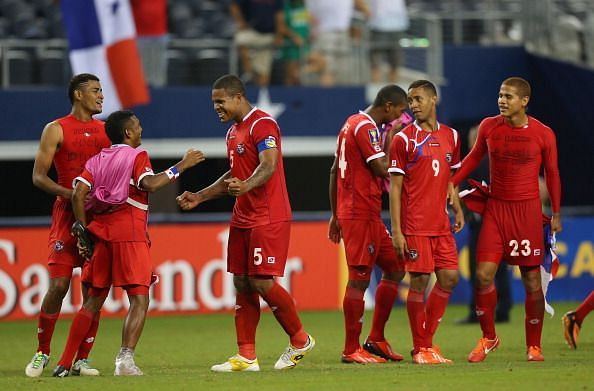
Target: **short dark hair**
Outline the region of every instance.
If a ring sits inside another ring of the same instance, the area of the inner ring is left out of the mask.
[[[74,91],[82,89],[83,84],[87,83],[91,80],[96,81],[100,81],[96,75],[88,73],[81,73],[83,74],[78,74],[72,77],[69,83],[68,90],[68,96],[72,105],[74,102]]]
[[[124,132],[130,120],[135,114],[130,110],[119,110],[111,113],[107,118],[105,125],[105,130],[107,135],[113,144],[119,144],[123,143],[124,139]]]
[[[220,77],[212,84],[212,89],[224,89],[227,95],[231,95],[240,94],[245,96],[245,87],[243,83],[240,78],[235,75],[231,74],[227,74]]]
[[[407,104],[407,95],[405,91],[400,87],[394,84],[382,87],[377,94],[375,98],[373,103],[373,107],[379,107],[383,105],[388,102],[395,104]]]
[[[434,96],[437,96],[437,90],[434,84],[427,80],[422,80],[424,79],[420,80],[417,80],[410,84],[408,89],[422,88],[426,91],[430,93]]]
[[[511,77],[506,79],[502,83],[502,85],[507,85],[516,88],[517,92],[520,97],[531,97],[531,87],[528,81],[520,77]]]

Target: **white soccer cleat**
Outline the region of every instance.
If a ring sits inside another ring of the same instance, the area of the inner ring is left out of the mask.
[[[126,355],[116,357],[115,366],[114,376],[142,376],[143,374],[139,367],[136,366],[132,355],[130,354],[124,354]]]
[[[215,372],[231,372],[254,371],[252,372],[261,371],[257,359],[250,360],[238,354],[231,357],[225,362],[221,364],[212,365],[211,370]]]
[[[92,368],[89,364],[89,359],[80,359],[75,362],[71,369],[70,374],[74,376],[99,376],[100,372],[96,368]]]
[[[295,367],[303,358],[303,357],[313,349],[315,345],[315,339],[310,335],[308,335],[308,343],[302,348],[295,348],[289,345],[286,349],[281,355],[275,364],[274,368],[278,370],[291,369]]]
[[[49,355],[44,354],[40,351],[35,354],[28,365],[26,366],[25,371],[26,376],[31,377],[38,377],[42,374],[44,369],[49,362]]]

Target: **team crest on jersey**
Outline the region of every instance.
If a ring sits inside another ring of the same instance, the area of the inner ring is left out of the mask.
[[[539,249],[534,249],[533,252],[534,256],[539,256],[541,254],[541,250]]]
[[[64,248],[64,242],[60,240],[57,240],[54,244],[54,250],[57,252],[59,252],[63,250]]]
[[[274,136],[268,136],[264,141],[267,148],[276,148],[277,146],[276,140]]]
[[[447,162],[450,163],[451,163],[452,159],[452,154],[450,153],[446,153],[446,156],[445,157]]]
[[[417,259],[418,257],[418,251],[415,249],[409,249],[408,251],[408,255],[409,259],[413,261]]]
[[[236,148],[236,152],[240,155],[244,154],[245,152],[245,148],[244,144],[240,143],[241,144],[237,144]]]
[[[267,257],[267,263],[270,264],[274,264],[275,262],[275,258],[274,256],[271,256]]]
[[[372,254],[375,252],[375,247],[373,243],[370,243],[367,247],[369,253]]]

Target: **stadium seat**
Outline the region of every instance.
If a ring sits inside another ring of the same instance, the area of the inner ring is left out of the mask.
[[[203,85],[211,85],[213,81],[229,71],[229,60],[225,53],[221,50],[213,49],[202,49],[195,54],[194,61],[194,65],[192,68],[193,80],[196,84]]]
[[[10,50],[6,52],[8,64],[9,78],[8,82],[9,86],[17,86],[32,85],[34,80],[33,73],[34,66],[30,55],[27,51],[19,50]]]
[[[71,73],[68,60],[65,52],[54,50],[49,50],[41,53],[38,58],[39,82],[44,85],[51,85],[62,86],[67,84]]]
[[[169,49],[166,54],[168,63],[167,72],[167,84],[170,86],[181,86],[190,84],[190,77],[191,65],[185,52],[180,50]]]

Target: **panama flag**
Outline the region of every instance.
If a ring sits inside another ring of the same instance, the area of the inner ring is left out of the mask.
[[[61,0],[61,6],[64,24],[70,47],[70,60],[72,68],[74,74],[83,73],[91,73],[97,75],[101,81],[104,97],[103,115],[107,115],[123,107],[128,108],[135,105],[148,103],[150,99],[148,89],[144,77],[140,58],[135,39],[136,33],[129,0]]]

